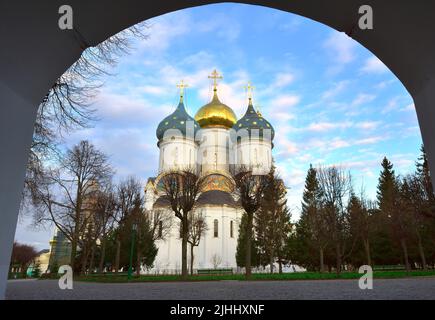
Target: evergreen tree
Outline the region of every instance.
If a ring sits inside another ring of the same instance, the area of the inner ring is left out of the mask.
[[[267,177],[268,183],[264,193],[264,197],[260,208],[255,215],[255,230],[258,247],[262,258],[261,265],[269,264],[271,274],[273,271],[274,262],[277,261],[279,266],[279,272],[282,273],[282,264],[287,262],[286,247],[291,229],[290,217],[290,213],[287,207],[286,192],[285,186],[283,182],[275,172],[275,167],[273,163]]]
[[[317,170],[310,165],[305,182],[305,188],[303,193],[301,217],[296,229],[297,237],[301,241],[308,247],[314,248],[317,251],[318,263],[314,263],[319,267],[321,273],[324,269],[324,259],[325,252],[328,242],[328,231],[322,204],[322,194],[317,176]],[[309,257],[305,257],[307,264],[311,259]]]
[[[33,267],[31,274],[31,277],[34,278],[39,278],[41,274],[40,262],[36,262]]]
[[[421,154],[416,163],[416,174],[419,178],[427,201],[429,206],[432,207],[435,205],[435,198],[434,191],[430,174],[430,172],[427,155],[423,144],[420,150]]]
[[[361,194],[359,198],[352,191],[347,209],[349,228],[349,234],[353,247],[351,259],[352,264],[356,266],[366,264],[372,266],[370,246],[370,240],[371,222],[368,205]]]
[[[373,253],[372,257],[374,262],[378,264],[396,264],[400,262],[398,248],[392,240],[391,219],[393,212],[397,207],[397,203],[399,192],[398,185],[393,165],[385,156],[382,162],[382,170],[379,177],[377,191],[377,199],[378,209],[373,212],[374,235],[373,240]]]
[[[236,256],[236,260],[237,266],[241,267],[245,267],[246,247],[246,226],[248,222],[247,219],[247,214],[243,213],[239,227],[239,233],[237,243]],[[259,252],[255,238],[251,243],[251,265],[255,267],[259,266]]]

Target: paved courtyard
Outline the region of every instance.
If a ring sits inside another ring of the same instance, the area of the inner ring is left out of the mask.
[[[253,282],[239,281],[193,282],[141,283],[128,283],[118,284],[96,283],[74,282],[74,290],[60,290],[56,280],[12,280],[8,282],[6,299],[171,299],[202,299],[206,300],[213,299],[288,299],[292,300],[305,299],[435,299],[435,277],[425,277],[423,278],[395,279],[374,279],[374,290],[359,290],[358,280],[286,281],[257,281]]]

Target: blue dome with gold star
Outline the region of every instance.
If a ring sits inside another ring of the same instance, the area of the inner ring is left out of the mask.
[[[236,123],[232,128],[237,131],[243,129],[247,129],[250,137],[253,130],[258,130],[258,134],[260,138],[263,138],[263,133],[264,135],[265,130],[270,130],[270,139],[273,140],[275,135],[274,129],[270,123],[262,116],[260,112],[256,112],[252,104],[252,100],[253,99],[249,98],[248,108],[244,116],[236,122]]]
[[[183,136],[187,136],[186,135],[187,130],[193,127],[193,135],[194,133],[193,139],[194,138],[198,129],[200,128],[198,122],[194,120],[194,118],[189,115],[186,110],[184,104],[183,100],[183,96],[180,96],[180,101],[175,111],[171,114],[163,119],[159,124],[156,131],[156,135],[159,141],[163,139],[165,132],[170,129],[176,129],[180,131]]]

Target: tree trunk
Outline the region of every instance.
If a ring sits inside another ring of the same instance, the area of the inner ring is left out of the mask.
[[[141,264],[141,260],[140,247],[138,242],[137,241],[136,250],[136,276],[139,277],[140,275]]]
[[[342,261],[341,252],[340,244],[337,243],[336,246],[336,271],[337,275],[340,275],[341,271],[341,265]]]
[[[370,244],[368,240],[366,240],[368,239],[364,240],[364,247],[366,255],[367,263],[367,265],[371,266],[372,265],[370,249]]]
[[[103,271],[105,257],[106,247],[106,238],[104,235],[102,240],[101,247],[101,255],[98,269],[98,273],[102,273]]]
[[[89,267],[89,273],[93,273],[94,265],[95,253],[95,249],[96,245],[95,242],[93,242],[91,251],[91,255]]]
[[[187,262],[187,239],[188,235],[187,220],[187,216],[185,213],[185,218],[183,218],[182,223],[182,278],[183,280],[187,280],[188,275]]]
[[[273,254],[272,250],[271,250],[269,259],[270,269],[270,273],[273,274],[274,267]]]
[[[410,267],[408,255],[408,251],[405,239],[401,239],[401,244],[403,251],[405,263],[406,271],[408,272],[410,271]]]
[[[421,257],[422,265],[423,270],[427,271],[427,265],[424,250],[422,243],[420,232],[417,229],[417,232],[418,246],[420,257]]]
[[[251,270],[251,254],[252,230],[253,218],[253,214],[248,214],[247,212],[247,216],[248,220],[247,222],[246,239],[246,247],[245,268],[245,275],[246,279],[250,279],[252,271]]]
[[[116,249],[115,266],[115,273],[118,273],[120,260],[120,256],[121,242],[118,238],[116,241]]]
[[[283,270],[282,272],[282,263],[281,258],[278,263],[279,267],[279,274],[282,274]]]
[[[324,252],[323,247],[320,247],[319,251],[320,257],[320,272],[321,274],[324,270]]]
[[[73,271],[73,273],[76,273],[75,266],[75,259],[77,252],[77,239],[74,237],[71,243],[71,247],[70,262],[71,267]]]
[[[80,274],[84,275],[86,273],[86,269],[88,254],[87,245],[85,244],[83,244],[83,247],[81,261],[81,269]]]
[[[194,255],[194,247],[191,243],[190,250],[190,274],[193,275],[193,271]]]

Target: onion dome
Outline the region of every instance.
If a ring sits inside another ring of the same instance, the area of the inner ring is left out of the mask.
[[[215,69],[212,74],[212,75],[208,77],[214,79],[214,86],[213,90],[214,92],[212,101],[199,109],[195,116],[195,119],[202,128],[217,127],[221,127],[229,129],[233,127],[237,120],[237,118],[233,110],[228,106],[222,103],[219,99],[217,93],[217,80],[222,78]]]
[[[188,125],[187,124],[190,120],[193,125],[193,138],[194,138],[199,127],[198,123],[188,114],[185,108],[183,100],[183,95],[180,95],[180,100],[178,105],[175,111],[171,114],[163,119],[159,124],[156,131],[156,135],[159,141],[164,137],[166,130],[173,129],[178,129],[185,138],[187,132],[191,127],[192,129],[192,124]]]
[[[241,129],[247,129],[250,136],[252,130],[255,129],[259,130],[259,137],[262,138],[264,130],[270,130],[270,136],[272,141],[275,133],[271,124],[262,116],[260,112],[256,112],[253,106],[252,102],[252,98],[249,98],[248,108],[244,116],[239,120],[237,122],[232,128],[237,131]]]

